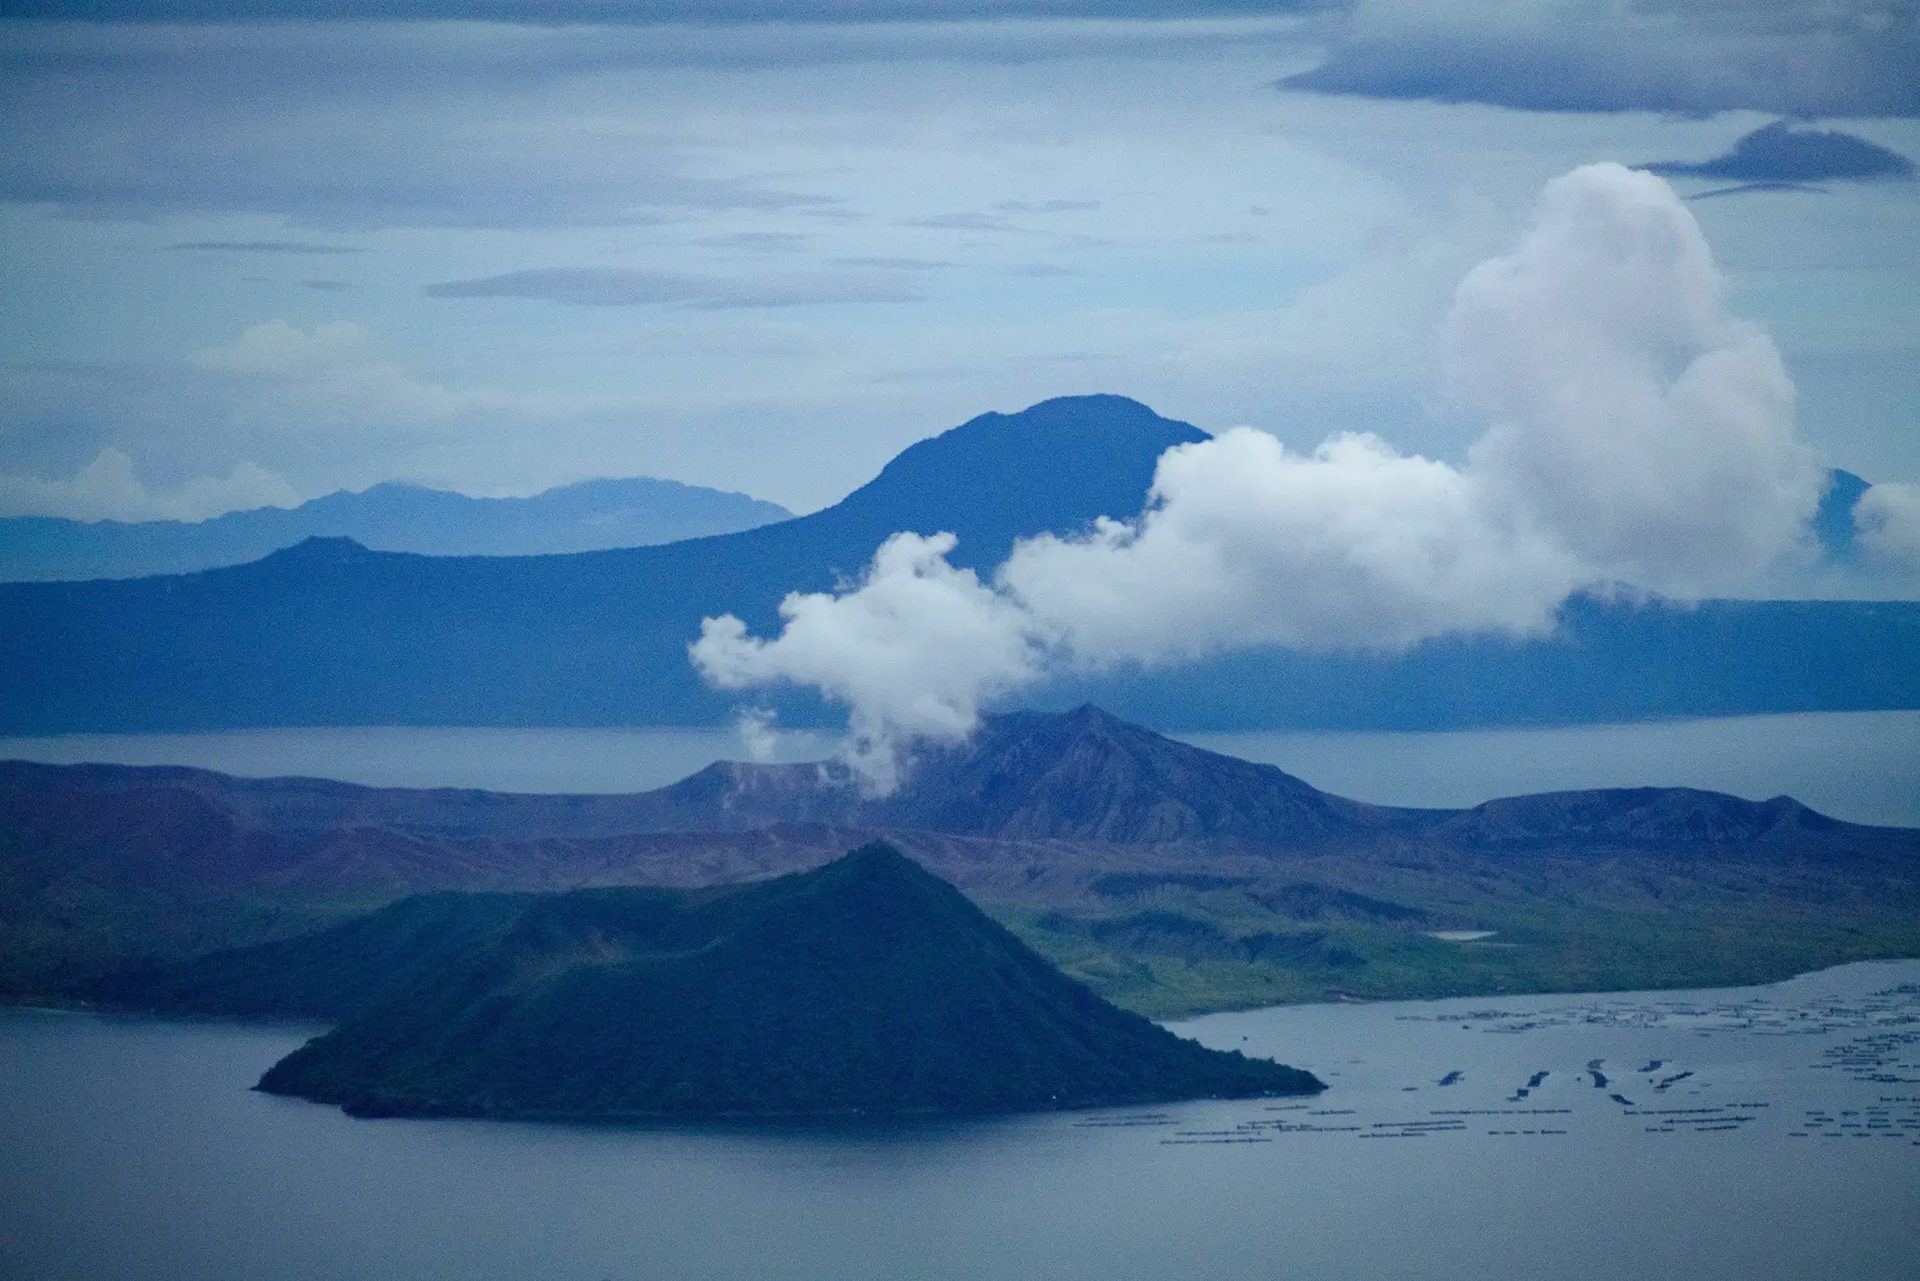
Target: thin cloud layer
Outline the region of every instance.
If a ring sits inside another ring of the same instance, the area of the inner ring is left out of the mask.
[[[0,160],[0,200],[41,205],[73,217],[144,220],[160,215],[274,215],[294,228],[361,231],[404,227],[513,229],[655,225],[698,212],[795,210],[831,203],[747,176],[709,173],[685,148],[663,140],[657,127],[608,106],[598,77],[660,65],[647,33],[546,27],[502,28],[447,24],[237,24],[191,28],[135,23],[0,23],[0,117],[13,127]]]
[[[365,252],[361,247],[336,245],[312,242],[279,240],[201,240],[180,242],[168,246],[171,250],[227,254],[314,256],[344,255]]]
[[[139,477],[132,459],[120,449],[107,447],[69,478],[49,478],[0,474],[0,516],[40,516],[87,520],[158,520],[197,521],[232,510],[270,506],[293,507],[302,501],[284,478],[251,462],[237,463],[225,477],[198,476],[170,489],[149,488]]]
[[[1727,311],[1724,285],[1688,207],[1660,178],[1609,164],[1584,167],[1548,184],[1531,228],[1513,253],[1481,263],[1461,283],[1441,341],[1450,394],[1485,426],[1463,467],[1401,453],[1371,434],[1341,433],[1304,456],[1247,427],[1163,455],[1143,511],[1130,520],[1105,519],[1082,538],[1041,537],[1020,543],[989,585],[947,563],[953,536],[896,535],[861,581],[836,593],[789,596],[779,637],[755,639],[734,616],[706,620],[691,658],[712,684],[738,690],[787,681],[813,686],[851,708],[857,769],[876,792],[897,783],[902,747],[922,738],[953,742],[971,732],[982,704],[1060,669],[1174,661],[1255,645],[1395,651],[1448,633],[1542,634],[1572,591],[1621,585],[1687,595],[1728,589],[1800,546],[1827,479],[1794,433],[1792,385],[1768,337]]]
[[[345,20],[350,19],[475,21],[530,24],[575,23],[692,25],[965,22],[1009,18],[1091,18],[1158,19],[1187,17],[1194,10],[1190,0],[836,0],[831,5],[804,0],[10,0],[5,9],[10,16],[61,19],[190,22]],[[1331,0],[1213,0],[1212,11],[1250,14],[1307,12],[1339,6]]]
[[[423,293],[435,298],[520,298],[583,306],[677,305],[712,309],[779,307],[829,303],[913,301],[920,296],[901,282],[896,273],[854,270],[801,276],[736,279],[617,267],[533,268],[490,276],[425,285]]]
[[[722,215],[832,215],[840,205],[812,188],[833,176],[785,154],[778,169],[732,168],[727,157],[778,144],[786,123],[733,136],[734,108],[686,97],[703,76],[742,77],[749,92],[759,74],[852,64],[875,67],[879,78],[902,66],[1014,66],[1052,59],[1176,56],[1263,47],[1292,50],[1303,22],[1288,5],[1232,6],[1225,17],[1193,18],[1134,5],[1141,17],[1035,17],[1025,5],[981,5],[991,16],[905,4],[910,21],[862,21],[855,6],[788,6],[780,21],[712,21],[701,5],[655,6],[661,13],[624,22],[619,6],[598,6],[575,22],[544,6],[502,6],[490,21],[290,21],[287,6],[232,7],[188,4],[179,23],[155,21],[151,6],[100,6],[95,21],[10,21],[0,15],[0,118],[9,128],[9,147],[0,150],[0,201],[41,205],[68,216],[92,219],[274,215],[287,229],[373,231],[408,228],[515,230],[658,226]],[[339,7],[360,17],[458,17],[461,6],[372,5]]]
[[[1423,0],[1369,0],[1358,5],[1323,64],[1280,81],[1288,89],[1393,99],[1480,103],[1539,111],[1654,111],[1695,114],[1750,108],[1800,116],[1908,116],[1920,114],[1920,24],[1911,5],[1881,0],[1756,0],[1752,3],[1700,3],[1682,0],[1620,6],[1607,0],[1491,0],[1438,6]]]

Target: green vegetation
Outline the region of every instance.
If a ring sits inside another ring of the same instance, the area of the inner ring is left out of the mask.
[[[1035,950],[1115,1003],[1161,1020],[1221,1010],[1329,1000],[1410,1000],[1507,993],[1618,991],[1765,983],[1849,961],[1920,956],[1920,919],[1900,910],[1860,913],[1842,924],[1762,905],[1753,910],[1663,915],[1573,909],[1488,911],[1473,919],[1495,933],[1489,939],[1452,943],[1415,931],[1352,923],[1293,923],[1293,927],[1235,935],[1245,919],[1201,904],[1188,904],[1186,918],[1196,926],[1185,946],[1164,928],[1156,936],[1110,928],[1130,918],[1085,918],[1053,912],[1006,911],[1003,918]]]
[[[535,899],[527,894],[436,893],[413,896],[335,927],[246,948],[220,950],[169,963],[148,960],[132,963],[108,976],[93,989],[96,996],[115,1005],[175,1013],[241,1018],[295,1018],[335,1021],[398,996],[477,959],[499,944]]]
[[[140,958],[166,965],[217,949],[283,942],[274,963],[311,995],[354,971],[308,955],[293,937],[426,891],[567,891],[586,886],[736,884],[821,865],[872,832],[963,892],[1043,955],[1114,1003],[1158,1018],[1273,1002],[1688,986],[1773,980],[1846,960],[1920,955],[1920,831],[1843,824],[1781,797],[1759,802],[1689,789],[1618,789],[1508,798],[1465,810],[1395,810],[1340,800],[1280,771],[1182,745],[1089,707],[1056,716],[1022,713],[992,717],[967,745],[920,761],[907,787],[873,802],[808,767],[720,764],[658,792],[602,798],[357,788],[316,780],[242,780],[195,770],[0,765],[0,999],[128,999],[130,977],[102,988],[103,977]],[[396,984],[418,959],[487,943],[465,908],[431,927],[421,900],[358,946]],[[164,1003],[185,1010],[241,994],[180,971],[148,969],[176,985]],[[282,999],[264,977],[235,1014]]]
[[[596,1117],[934,1113],[1082,1107],[1312,1092],[1322,1087],[1307,1072],[1202,1047],[1107,1003],[1042,960],[953,889],[886,845],[872,844],[816,871],[720,890],[609,888],[550,895],[438,895],[416,899],[306,939],[236,951],[126,977],[116,989],[123,1000],[152,1007],[215,1013],[344,1016],[342,1024],[272,1067],[259,1088],[342,1105],[356,1114]]]

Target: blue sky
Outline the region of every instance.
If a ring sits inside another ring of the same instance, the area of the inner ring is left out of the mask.
[[[909,442],[979,413],[1073,392],[1118,391],[1212,430],[1250,423],[1299,448],[1356,427],[1439,458],[1458,459],[1478,428],[1452,421],[1436,394],[1435,333],[1460,276],[1522,229],[1544,182],[1588,160],[1705,166],[1672,179],[1693,204],[1743,313],[1774,335],[1798,390],[1800,435],[1828,462],[1879,480],[1920,480],[1920,188],[1899,164],[1920,155],[1920,67],[1913,5],[1492,3],[1453,7],[1440,25],[1406,4],[852,3],[791,11],[779,5],[350,3],[0,4],[0,474],[0,499],[91,515],[197,514],[402,477],[483,494],[524,493],[590,475],[651,474],[745,490],[804,511],[836,500]],[[1740,141],[1786,114],[1818,118],[1794,156]],[[90,472],[104,450],[130,459],[135,483]],[[1879,177],[1850,177],[1881,152]]]

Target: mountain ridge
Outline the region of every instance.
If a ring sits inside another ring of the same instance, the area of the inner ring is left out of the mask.
[[[55,517],[0,517],[0,581],[80,581],[184,573],[257,561],[310,538],[348,538],[369,549],[443,555],[550,554],[663,543],[740,530],[793,517],[784,507],[739,493],[648,477],[593,479],[557,486],[525,498],[480,498],[403,482],[383,482],[358,491],[338,490],[289,508],[263,507],[230,512],[200,521],[81,521]]]
[[[897,530],[956,533],[955,565],[990,571],[1019,536],[1080,531],[1099,516],[1137,512],[1163,450],[1206,434],[1119,396],[1059,397],[1015,414],[986,414],[910,447],[839,505],[787,521],[659,546],[538,556],[434,557],[320,545],[246,564],[166,577],[74,583],[0,583],[0,733],[147,732],[297,725],[700,725],[726,720],[733,700],[703,684],[685,654],[704,617],[732,612],[760,635],[779,628],[778,604],[791,591],[824,591],[860,574],[879,544]],[[1654,601],[1574,597],[1549,638],[1446,637],[1395,655],[1254,649],[1171,668],[1054,679],[1030,696],[1057,706],[1092,699],[1136,720],[1195,729],[1434,729],[1776,712],[1920,707],[1920,601],[1709,601],[1681,607]],[[840,714],[807,689],[766,692],[784,724],[834,724]]]
[[[826,590],[862,569],[880,543],[899,529],[958,532],[955,563],[991,567],[1044,510],[1056,532],[1072,532],[1109,511],[1137,510],[1162,451],[1205,434],[1129,401],[1097,397],[1048,400],[1016,415],[985,415],[910,448],[841,504],[785,522],[670,544],[549,556],[431,557],[379,552],[296,556],[166,577],[74,583],[0,583],[0,732],[292,724],[435,723],[451,724],[709,723],[725,717],[730,700],[703,685],[685,655],[703,617],[733,611],[760,628],[776,626],[778,602],[791,590]],[[1021,462],[1034,454],[1079,464],[1065,487],[1058,473]]]
[[[887,797],[864,798],[846,767],[833,762],[782,766],[720,761],[654,793],[663,803],[658,815],[681,826],[732,826],[744,823],[823,821],[878,829],[909,828],[1011,839],[1075,840],[1122,844],[1227,838],[1301,842],[1359,830],[1386,831],[1420,812],[1363,803],[1325,793],[1274,766],[1254,763],[1177,742],[1087,704],[1059,715],[1022,711],[985,715],[976,733],[957,747],[922,747],[910,757],[901,787]]]
[[[381,789],[313,779],[244,779],[186,768],[0,763],[0,998],[84,999],[119,965],[286,939],[425,891],[546,892],[600,886],[713,886],[814,868],[860,842],[883,838],[978,899],[1069,972],[1134,1007],[1162,1013],[1343,995],[1402,996],[1609,986],[1699,986],[1920,949],[1920,831],[1842,823],[1784,798],[1755,801],[1687,788],[1617,788],[1494,799],[1465,810],[1400,810],[1327,795],[1285,772],[1178,743],[1092,708],[991,717],[969,744],[924,754],[894,797],[864,798],[841,765],[717,763],[653,793],[548,796],[453,789]],[[1443,930],[1502,931],[1501,948],[1456,945],[1427,933]]]
[[[1005,840],[1055,840],[1120,845],[1220,840],[1269,845],[1305,845],[1358,836],[1383,838],[1412,833],[1624,835],[1631,827],[1648,839],[1759,839],[1774,831],[1884,830],[1831,818],[1784,796],[1757,801],[1703,789],[1649,786],[1582,789],[1494,798],[1466,808],[1415,808],[1378,805],[1321,791],[1275,765],[1253,762],[1180,742],[1086,704],[1062,714],[1025,711],[985,715],[974,735],[959,745],[920,748],[896,793],[878,798],[863,794],[847,766],[835,760],[784,764],[718,760],[671,784],[635,793],[541,794],[462,788],[390,788],[303,777],[248,778],[182,766],[62,765],[0,760],[0,810],[18,823],[38,798],[158,790],[197,796],[244,828],[321,832],[346,827],[390,828],[438,838],[585,839],[642,832],[721,832],[805,823],[876,830],[920,830]]]

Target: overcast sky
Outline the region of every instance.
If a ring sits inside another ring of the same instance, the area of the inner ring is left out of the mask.
[[[1436,335],[1460,276],[1527,226],[1544,182],[1589,160],[1661,165],[1691,205],[1732,286],[1732,307],[1772,333],[1797,389],[1799,435],[1824,461],[1885,482],[1920,478],[1920,50],[1914,4],[1500,2],[1433,4],[1136,3],[1125,0],[871,0],[789,7],[773,0],[221,3],[0,3],[0,503],[85,515],[198,514],[405,478],[482,494],[526,493],[585,476],[648,474],[737,489],[805,510],[835,501],[907,444],[978,414],[1069,392],[1122,392],[1213,431],[1250,423],[1304,449],[1343,429],[1373,430],[1401,449],[1458,461],[1478,431],[1439,408]]]

